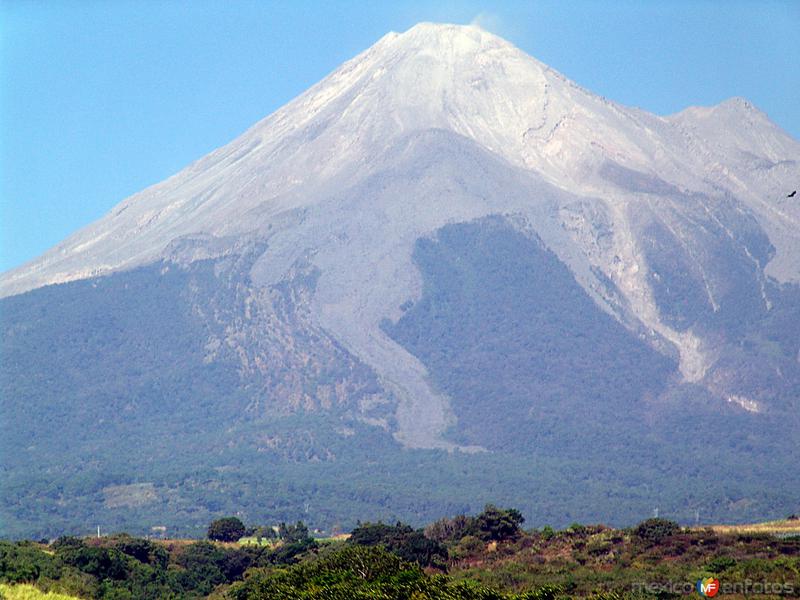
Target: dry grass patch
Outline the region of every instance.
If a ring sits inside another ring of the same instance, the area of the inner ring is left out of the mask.
[[[0,584],[0,598],[7,600],[82,600],[78,597],[52,592],[44,592],[29,584],[16,584],[14,585]]]
[[[702,528],[697,528],[694,530],[710,529],[719,534],[745,534],[749,533],[776,534],[796,534],[800,535],[800,519],[786,519],[759,523],[736,525],[714,525]]]

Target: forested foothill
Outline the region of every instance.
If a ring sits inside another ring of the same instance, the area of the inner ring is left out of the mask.
[[[45,287],[0,300],[3,367],[0,371],[0,537],[40,539],[96,528],[141,535],[167,525],[169,537],[201,537],[212,519],[239,513],[246,522],[307,521],[312,528],[351,530],[359,520],[405,522],[416,528],[444,514],[475,513],[488,501],[517,507],[536,522],[562,528],[575,521],[625,525],[643,519],[656,505],[673,520],[692,523],[696,510],[708,521],[737,523],[782,517],[794,510],[800,484],[797,399],[800,395],[800,286],[765,281],[772,309],[754,311],[750,296],[729,294],[714,319],[693,323],[728,341],[718,360],[752,399],[770,398],[768,411],[752,412],[701,385],[680,382],[675,356],[660,353],[587,297],[568,267],[541,240],[512,226],[503,217],[449,225],[414,243],[413,258],[423,280],[420,298],[401,304],[397,320],[383,321],[383,331],[424,364],[434,390],[448,397],[455,419],[445,441],[488,450],[476,453],[404,448],[396,438],[395,403],[373,371],[317,326],[310,314],[319,273],[311,264],[298,265],[280,285],[264,290],[249,279],[256,251],[186,264],[169,260],[120,273]],[[696,305],[671,307],[678,325],[685,314],[705,315]],[[733,289],[747,286],[751,272],[744,270]]]
[[[478,514],[442,518],[419,530],[403,523],[364,522],[347,534],[325,538],[312,536],[304,523],[248,526],[235,516],[216,520],[208,526],[208,540],[161,540],[138,538],[123,534],[83,538],[64,536],[48,541],[0,541],[0,595],[9,598],[67,598],[109,600],[215,599],[243,600],[348,598],[516,600],[678,598],[701,577],[713,577],[732,585],[751,585],[725,597],[744,598],[761,584],[764,598],[790,597],[800,592],[800,520],[796,518],[749,527],[687,528],[666,519],[651,518],[627,530],[577,523],[559,531],[547,526],[525,531],[523,515],[515,509],[488,505]],[[213,541],[223,535],[227,541]]]

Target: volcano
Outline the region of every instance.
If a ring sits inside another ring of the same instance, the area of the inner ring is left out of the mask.
[[[370,517],[418,522],[492,501],[519,505],[538,524],[593,520],[628,524],[658,507],[679,521],[697,513],[732,521],[794,511],[800,480],[800,204],[777,201],[800,175],[800,144],[742,97],[662,117],[594,95],[506,41],[477,27],[424,23],[384,38],[236,139],[164,181],[122,201],[107,214],[38,258],[0,277],[4,535],[40,535],[77,528],[89,518],[137,532],[166,522],[173,532],[196,534],[212,516],[237,512],[255,521],[304,519],[322,528]]]

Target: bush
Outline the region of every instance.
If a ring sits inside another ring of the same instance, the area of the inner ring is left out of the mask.
[[[485,547],[484,542],[478,538],[470,535],[467,535],[461,539],[452,552],[455,559],[462,559],[480,555],[483,551]]]
[[[594,556],[598,556],[609,553],[613,549],[613,545],[611,541],[607,539],[600,539],[591,541],[585,546],[586,552],[590,555]]]
[[[518,596],[518,600],[554,600],[562,595],[562,590],[559,586],[546,585],[534,590],[526,592]]]
[[[573,522],[567,529],[567,532],[575,534],[583,534],[587,532],[587,527],[577,522]]]
[[[230,542],[238,541],[245,534],[246,529],[241,520],[235,517],[226,517],[213,521],[209,526],[207,535],[209,539],[217,541]]]
[[[642,522],[635,528],[633,532],[635,536],[645,541],[653,543],[659,543],[666,538],[679,533],[681,529],[679,525],[672,521],[660,518],[651,518]]]
[[[719,556],[711,560],[707,563],[706,568],[710,573],[719,574],[736,566],[737,562],[734,558],[725,556]]]

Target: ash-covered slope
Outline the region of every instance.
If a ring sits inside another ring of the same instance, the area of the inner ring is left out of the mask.
[[[441,128],[465,136],[516,165],[538,172],[560,187],[585,194],[615,194],[614,165],[639,171],[646,177],[661,179],[678,189],[712,194],[724,191],[739,196],[764,223],[778,229],[795,225],[799,210],[792,204],[776,205],[787,179],[797,174],[800,146],[747,102],[737,98],[710,109],[692,108],[666,119],[621,106],[589,93],[507,42],[476,27],[421,24],[402,34],[392,33],[223,148],[203,158],[171,178],[123,201],[101,220],[79,232],[34,262],[2,276],[2,295],[146,263],[160,256],[171,241],[183,235],[203,233],[221,237],[263,231],[284,211],[309,206],[368,175],[375,167],[373,157],[382,155],[407,133]],[[777,248],[784,265],[773,274],[781,280],[798,278],[797,244],[786,243]]]
[[[6,358],[3,412],[20,421],[57,412],[73,423],[64,432],[90,428],[91,411],[74,416],[69,407],[100,402],[118,421],[115,437],[165,428],[163,421],[132,398],[141,392],[152,404],[162,394],[177,396],[175,415],[184,432],[225,431],[215,442],[221,455],[240,444],[286,460],[300,435],[224,435],[292,414],[325,414],[329,434],[347,439],[364,424],[409,448],[460,449],[488,460],[486,450],[524,461],[538,451],[578,461],[588,449],[637,429],[619,463],[651,470],[658,456],[672,456],[662,419],[729,418],[754,430],[780,423],[780,432],[768,440],[757,435],[712,455],[735,466],[768,454],[781,469],[800,445],[797,399],[800,395],[800,204],[784,199],[786,182],[800,180],[800,145],[741,98],[663,118],[595,96],[500,38],[475,27],[421,24],[402,34],[391,33],[243,135],[170,178],[123,201],[108,214],[39,258],[0,277]],[[140,303],[154,311],[150,320],[137,310],[142,327],[159,327],[158,303],[174,303],[174,321],[152,351],[192,373],[190,390],[212,406],[197,418],[173,368],[153,370],[144,337],[134,333],[125,289],[146,295],[148,286],[159,286],[159,294]],[[104,360],[94,382],[80,368],[110,346],[123,369],[106,381],[112,362]],[[103,313],[102,289],[113,290],[107,318],[102,335],[93,336],[86,325]],[[306,459],[337,455],[336,443],[318,449],[319,431]],[[703,441],[681,440],[700,455],[712,456]],[[93,444],[74,444],[74,457],[91,455]],[[751,471],[750,486],[758,486],[767,467]],[[51,377],[48,365],[61,362],[70,368]],[[13,434],[37,435],[33,420]],[[53,350],[44,340],[57,338],[65,351]],[[46,305],[60,302],[72,308],[50,312]],[[8,472],[27,468],[21,457]]]
[[[282,240],[292,245],[292,257],[333,247],[341,264],[353,262],[323,230],[347,210],[344,197],[372,193],[363,187],[386,172],[388,157],[414,136],[431,129],[458,134],[514,166],[586,200],[558,200],[548,220],[536,217],[534,227],[560,227],[573,237],[552,247],[559,255],[572,257],[571,266],[589,294],[597,287],[589,270],[600,272],[613,283],[640,325],[679,350],[681,371],[686,381],[701,382],[720,354],[698,329],[659,303],[659,285],[677,289],[651,268],[656,252],[683,253],[695,288],[705,288],[705,302],[716,312],[728,278],[707,251],[706,233],[752,262],[753,275],[767,308],[766,276],[783,283],[800,279],[799,205],[781,201],[786,181],[800,177],[800,146],[747,102],[737,98],[710,109],[695,108],[664,118],[621,106],[586,91],[503,40],[476,27],[421,24],[402,34],[392,33],[234,141],[171,178],[122,202],[112,212],[33,262],[3,276],[0,291],[5,296],[44,285],[89,277],[147,264],[180,250],[183,261],[218,256],[244,244],[271,238],[273,242],[258,265],[269,272],[267,283],[278,281],[290,266]],[[409,261],[412,241],[446,223],[498,212],[525,212],[537,202],[516,202],[497,193],[481,210],[464,212],[460,197],[435,210],[437,218],[427,220],[416,211],[394,211],[391,227],[405,235],[394,242],[402,247],[382,269],[395,274],[371,294],[385,299],[371,309],[370,330],[380,318],[396,316],[397,307],[415,295]],[[353,210],[344,217],[356,230],[369,231],[368,213]],[[336,279],[323,268],[323,283],[339,289],[352,288],[355,280]],[[317,221],[315,232],[301,235],[296,227],[298,214]],[[349,236],[360,257],[373,250],[367,237]],[[336,334],[344,343],[363,315],[351,314],[349,333],[342,324]],[[383,201],[400,209],[410,199],[383,195]],[[666,232],[659,246],[649,242],[655,231]],[[353,348],[366,359],[370,350]],[[323,321],[325,304],[316,303]],[[396,286],[397,277],[405,277],[406,285]]]

